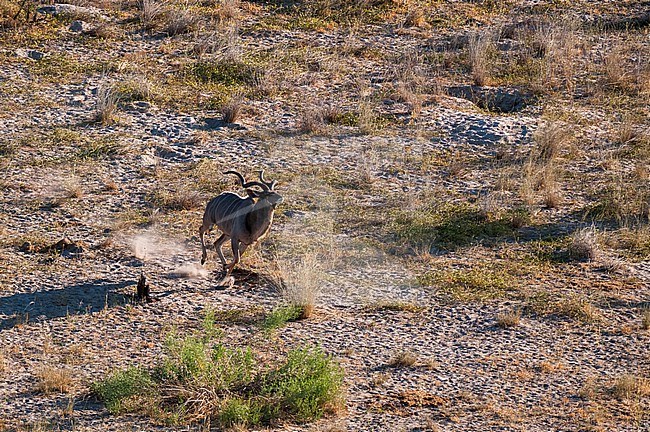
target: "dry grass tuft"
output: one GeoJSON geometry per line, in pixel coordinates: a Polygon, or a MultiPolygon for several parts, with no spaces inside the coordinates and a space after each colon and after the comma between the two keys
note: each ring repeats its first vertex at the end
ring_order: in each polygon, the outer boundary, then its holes
{"type": "Polygon", "coordinates": [[[170,37],[188,33],[196,29],[200,19],[192,9],[186,6],[176,9],[170,9],[166,15],[164,30],[170,37]]]}
{"type": "Polygon", "coordinates": [[[554,305],[556,313],[584,323],[594,323],[602,320],[602,317],[598,309],[586,299],[575,296],[570,297],[562,300],[554,305]]]}
{"type": "Polygon", "coordinates": [[[324,109],[317,107],[312,106],[307,108],[303,111],[298,123],[299,130],[303,133],[318,133],[322,131],[325,125],[325,113],[324,109]]]}
{"type": "Polygon", "coordinates": [[[197,192],[184,187],[183,187],[176,191],[171,191],[164,189],[160,189],[155,192],[152,198],[152,202],[160,208],[172,210],[194,210],[203,206],[205,201],[201,194],[197,192]]]}
{"type": "Polygon", "coordinates": [[[537,25],[534,31],[532,45],[533,57],[540,57],[538,81],[533,84],[537,91],[544,93],[554,90],[563,89],[572,90],[575,85],[575,77],[578,66],[576,53],[579,43],[577,31],[578,23],[570,20],[561,20],[555,23],[541,23],[537,25]]]}
{"type": "Polygon", "coordinates": [[[639,141],[643,139],[643,135],[638,129],[635,123],[629,115],[625,115],[621,120],[620,124],[614,130],[611,137],[612,141],[621,145],[625,145],[632,144],[639,141]]]}
{"type": "Polygon", "coordinates": [[[573,139],[573,131],[565,125],[560,123],[551,123],[539,128],[534,134],[533,139],[535,146],[532,155],[537,163],[547,163],[553,160],[559,155],[561,151],[566,149],[573,139]]]}
{"type": "Polygon", "coordinates": [[[237,20],[239,18],[241,6],[241,0],[223,0],[220,1],[216,10],[215,15],[220,23],[222,24],[226,22],[233,21],[237,20]]]}
{"type": "Polygon", "coordinates": [[[113,180],[109,178],[108,178],[103,181],[103,187],[105,191],[112,193],[118,192],[120,189],[118,184],[113,180]]]}
{"type": "Polygon", "coordinates": [[[388,366],[399,368],[404,367],[411,367],[415,365],[418,360],[416,355],[408,351],[400,351],[395,354],[388,362],[388,366]]]}
{"type": "Polygon", "coordinates": [[[517,310],[513,310],[511,311],[507,311],[499,313],[496,318],[497,326],[501,328],[508,328],[515,327],[519,325],[521,316],[521,312],[517,310]]]}
{"type": "Polygon", "coordinates": [[[244,99],[242,95],[235,95],[228,100],[221,108],[220,111],[221,112],[223,121],[227,123],[235,123],[240,119],[242,112],[244,99]]]}
{"type": "Polygon", "coordinates": [[[405,18],[404,23],[404,27],[412,27],[427,28],[429,27],[426,15],[423,8],[417,7],[408,12],[405,18]]]}
{"type": "Polygon", "coordinates": [[[71,370],[49,366],[45,366],[36,372],[37,383],[36,386],[36,391],[47,394],[56,393],[67,393],[72,390],[74,383],[73,374],[71,370]]]}
{"type": "Polygon", "coordinates": [[[163,0],[138,0],[139,18],[143,28],[147,30],[152,29],[165,10],[167,2],[163,0]]]}
{"type": "Polygon", "coordinates": [[[552,123],[541,127],[534,133],[533,138],[534,145],[527,160],[524,164],[522,171],[523,175],[519,190],[522,200],[528,205],[534,205],[538,200],[538,194],[541,193],[544,205],[549,208],[554,208],[560,205],[562,199],[559,182],[560,172],[557,160],[559,155],[568,147],[574,137],[570,129],[559,123],[552,123]]]}
{"type": "Polygon", "coordinates": [[[317,255],[313,253],[306,253],[298,262],[289,262],[277,263],[277,269],[274,276],[281,295],[288,301],[290,305],[298,307],[302,309],[302,314],[301,318],[307,318],[312,315],[320,290],[324,275],[317,255]]]}
{"type": "Polygon", "coordinates": [[[561,370],[564,369],[564,365],[562,362],[556,361],[552,361],[544,360],[546,361],[541,361],[537,366],[537,370],[538,370],[543,373],[553,373],[561,370]]]}
{"type": "Polygon", "coordinates": [[[490,74],[490,57],[494,48],[494,44],[492,35],[485,33],[474,33],[469,37],[468,46],[468,54],[472,77],[475,85],[482,86],[489,84],[490,74]]]}
{"type": "Polygon", "coordinates": [[[645,397],[650,396],[650,379],[631,374],[627,374],[615,379],[611,388],[611,393],[614,397],[622,399],[630,399],[640,397],[645,397]]]}
{"type": "Polygon", "coordinates": [[[616,46],[603,58],[603,70],[604,72],[606,85],[625,90],[634,90],[635,76],[631,67],[627,64],[625,52],[625,48],[622,46],[616,46]]]}
{"type": "Polygon", "coordinates": [[[106,82],[102,82],[97,89],[95,111],[95,121],[99,122],[104,125],[108,125],[114,123],[117,119],[116,115],[120,98],[119,93],[112,85],[106,82]]]}
{"type": "Polygon", "coordinates": [[[573,234],[570,245],[568,247],[568,251],[569,257],[575,260],[586,260],[593,261],[599,256],[599,247],[596,233],[593,228],[585,228],[573,234]]]}
{"type": "Polygon", "coordinates": [[[154,99],[156,93],[156,89],[153,83],[144,75],[135,75],[125,79],[117,86],[116,90],[118,93],[120,101],[150,101],[154,99]]]}
{"type": "Polygon", "coordinates": [[[84,193],[83,188],[80,181],[78,177],[71,177],[62,183],[62,187],[63,193],[66,198],[78,199],[82,197],[84,193]]]}

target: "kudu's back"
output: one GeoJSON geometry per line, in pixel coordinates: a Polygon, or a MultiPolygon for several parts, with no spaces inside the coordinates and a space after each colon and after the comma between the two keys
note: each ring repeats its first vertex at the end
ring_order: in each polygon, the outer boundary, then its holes
{"type": "Polygon", "coordinates": [[[238,220],[247,217],[245,216],[252,208],[255,202],[250,198],[245,198],[231,192],[224,192],[208,202],[204,215],[204,225],[207,226],[217,225],[220,230],[230,237],[234,226],[238,220]]]}

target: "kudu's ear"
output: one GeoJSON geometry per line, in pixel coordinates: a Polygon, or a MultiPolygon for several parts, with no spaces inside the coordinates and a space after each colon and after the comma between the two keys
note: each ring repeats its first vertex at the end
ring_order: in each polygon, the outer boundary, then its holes
{"type": "Polygon", "coordinates": [[[249,197],[252,198],[257,198],[259,197],[259,193],[251,189],[246,189],[246,191],[249,197]]]}

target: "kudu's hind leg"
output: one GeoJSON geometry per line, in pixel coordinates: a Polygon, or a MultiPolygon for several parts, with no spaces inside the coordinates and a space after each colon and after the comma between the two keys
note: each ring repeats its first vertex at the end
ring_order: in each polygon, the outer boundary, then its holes
{"type": "Polygon", "coordinates": [[[214,247],[219,257],[221,262],[224,269],[225,271],[227,263],[224,255],[222,250],[222,246],[224,242],[228,239],[228,237],[224,232],[214,243],[214,247]]]}
{"type": "Polygon", "coordinates": [[[204,223],[203,223],[201,227],[199,228],[199,232],[202,249],[202,253],[201,264],[202,265],[206,262],[207,258],[207,252],[204,240],[204,234],[210,230],[211,226],[204,223]]]}

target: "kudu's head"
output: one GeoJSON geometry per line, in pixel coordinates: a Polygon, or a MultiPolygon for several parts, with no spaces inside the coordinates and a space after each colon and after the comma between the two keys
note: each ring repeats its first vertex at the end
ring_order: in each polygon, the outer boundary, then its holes
{"type": "Polygon", "coordinates": [[[247,193],[250,197],[258,200],[258,202],[263,201],[267,202],[273,209],[277,205],[283,202],[283,197],[277,193],[274,189],[277,182],[276,181],[268,182],[264,179],[264,170],[259,171],[259,181],[252,181],[246,182],[242,174],[231,169],[223,174],[231,174],[236,175],[239,179],[243,188],[245,188],[247,193]],[[257,185],[262,190],[255,190],[250,188],[257,185]]]}

